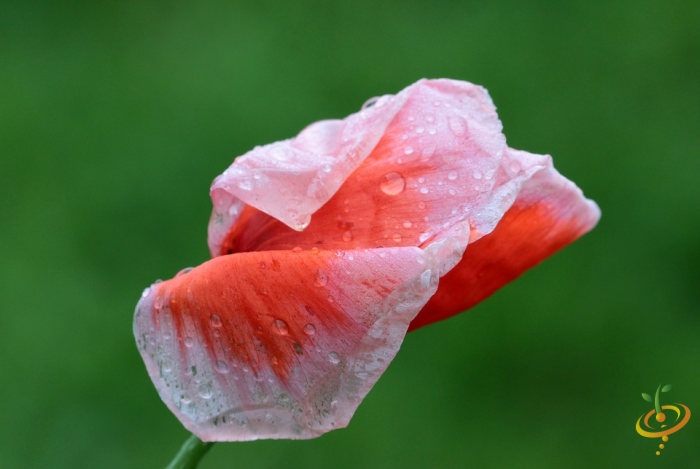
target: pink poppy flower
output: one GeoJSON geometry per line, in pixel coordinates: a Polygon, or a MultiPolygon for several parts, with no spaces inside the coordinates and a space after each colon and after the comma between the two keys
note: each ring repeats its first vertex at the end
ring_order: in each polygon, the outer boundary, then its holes
{"type": "Polygon", "coordinates": [[[148,372],[164,402],[185,426],[204,441],[235,441],[265,438],[311,438],[347,425],[357,407],[395,356],[407,331],[448,317],[470,308],[534,265],[593,228],[600,216],[599,208],[553,168],[551,158],[508,148],[493,104],[485,89],[463,81],[421,80],[397,94],[369,101],[361,111],[344,119],[315,122],[292,139],[256,148],[238,158],[210,187],[214,208],[209,227],[209,246],[214,259],[145,290],[135,312],[134,333],[148,372]]]}

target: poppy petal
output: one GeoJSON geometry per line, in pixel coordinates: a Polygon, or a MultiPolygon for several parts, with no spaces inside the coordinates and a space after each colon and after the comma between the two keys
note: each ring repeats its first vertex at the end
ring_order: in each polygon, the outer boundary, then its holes
{"type": "Polygon", "coordinates": [[[347,425],[358,405],[390,363],[399,348],[410,322],[436,290],[441,260],[435,251],[415,248],[390,248],[377,250],[300,252],[282,251],[245,253],[217,257],[194,269],[146,289],[136,311],[133,325],[138,347],[161,398],[189,431],[206,441],[236,441],[269,438],[307,439],[347,425]]]}
{"type": "Polygon", "coordinates": [[[236,158],[232,165],[214,181],[210,191],[214,206],[210,228],[210,242],[224,236],[240,214],[241,208],[246,204],[272,216],[293,229],[301,231],[308,225],[311,216],[333,196],[345,180],[365,159],[371,152],[396,114],[401,108],[411,92],[411,87],[394,96],[380,97],[373,106],[366,107],[342,120],[325,120],[310,125],[294,138],[255,148],[241,157],[236,158]]]}
{"type": "MultiPolygon", "coordinates": [[[[351,174],[336,193],[313,216],[310,225],[301,232],[293,230],[273,217],[249,205],[232,208],[239,218],[230,225],[214,217],[210,229],[210,247],[213,255],[294,248],[349,249],[402,246],[425,246],[449,236],[456,237],[455,228],[471,225],[473,238],[490,232],[513,202],[523,183],[542,167],[540,159],[529,160],[516,173],[503,168],[507,147],[493,103],[485,89],[468,83],[449,80],[424,80],[407,89],[410,93],[374,149],[361,166],[351,174]],[[223,236],[221,226],[232,226],[223,236]]],[[[215,200],[215,214],[229,211],[232,207],[215,200]]],[[[468,237],[468,229],[460,234],[468,237]]]]}
{"type": "Polygon", "coordinates": [[[441,279],[438,290],[411,324],[409,331],[443,319],[469,309],[488,297],[501,287],[517,278],[523,273],[592,229],[600,219],[600,210],[594,202],[585,198],[577,185],[562,176],[553,168],[550,157],[536,155],[509,149],[503,167],[512,172],[534,165],[540,169],[524,184],[515,202],[492,232],[484,236],[475,236],[457,266],[441,279]]]}

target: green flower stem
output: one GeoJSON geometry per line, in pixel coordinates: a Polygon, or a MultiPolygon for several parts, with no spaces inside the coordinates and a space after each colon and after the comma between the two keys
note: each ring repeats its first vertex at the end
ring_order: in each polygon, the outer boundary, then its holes
{"type": "Polygon", "coordinates": [[[201,460],[211,448],[214,444],[214,442],[203,442],[194,435],[191,435],[185,442],[175,457],[166,469],[196,469],[201,460]]]}

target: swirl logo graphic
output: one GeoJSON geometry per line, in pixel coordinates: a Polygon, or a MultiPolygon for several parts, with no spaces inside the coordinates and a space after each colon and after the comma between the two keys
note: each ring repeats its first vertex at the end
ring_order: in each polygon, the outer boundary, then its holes
{"type": "MultiPolygon", "coordinates": [[[[691,414],[689,408],[683,404],[667,405],[661,406],[660,401],[660,393],[668,392],[672,389],[672,385],[668,384],[664,386],[660,384],[657,389],[654,399],[646,393],[642,393],[642,397],[649,402],[654,402],[655,408],[640,417],[636,424],[636,429],[639,434],[648,438],[662,438],[663,443],[659,445],[659,449],[664,449],[665,445],[669,438],[668,435],[676,432],[685,426],[689,420],[691,414]],[[670,416],[668,421],[664,410],[673,412],[667,412],[670,416]],[[652,415],[655,415],[654,421],[649,422],[652,415]],[[671,421],[674,416],[675,420],[671,421]]],[[[660,455],[661,451],[656,451],[656,455],[660,455]]]]}

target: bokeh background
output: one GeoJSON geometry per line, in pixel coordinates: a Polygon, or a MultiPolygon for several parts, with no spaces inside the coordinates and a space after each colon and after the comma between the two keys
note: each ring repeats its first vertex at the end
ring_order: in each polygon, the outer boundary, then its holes
{"type": "Polygon", "coordinates": [[[650,406],[639,393],[653,393],[660,382],[675,385],[667,398],[700,412],[700,44],[700,2],[689,0],[426,2],[348,2],[114,1],[102,2],[11,0],[0,3],[0,464],[4,468],[145,468],[165,466],[188,435],[159,399],[137,352],[131,330],[133,309],[145,285],[207,260],[206,227],[210,213],[209,184],[236,157],[254,146],[293,136],[311,121],[348,115],[373,96],[396,92],[423,76],[462,79],[486,86],[495,100],[511,147],[552,154],[557,168],[600,204],[604,214],[598,228],[469,312],[410,334],[391,367],[362,404],[349,427],[310,441],[268,441],[215,445],[202,468],[689,467],[700,462],[700,417],[672,436],[661,456],[654,455],[658,441],[637,436],[633,424],[650,406]]]}

